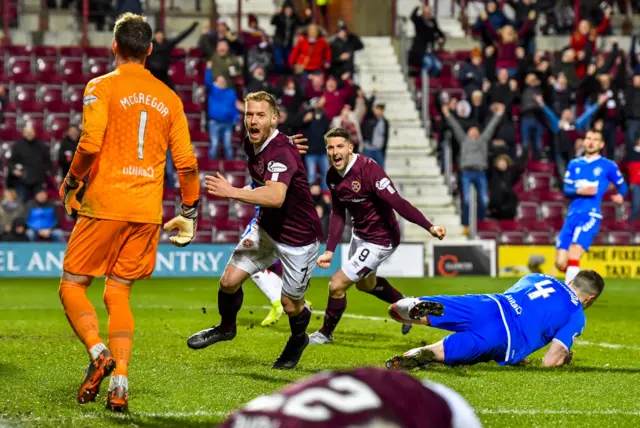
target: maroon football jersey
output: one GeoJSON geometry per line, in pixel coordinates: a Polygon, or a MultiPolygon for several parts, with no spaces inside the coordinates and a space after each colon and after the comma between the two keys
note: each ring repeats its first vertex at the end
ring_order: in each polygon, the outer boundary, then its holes
{"type": "Polygon", "coordinates": [[[269,140],[257,149],[249,141],[248,136],[244,142],[244,148],[248,157],[248,165],[251,178],[257,187],[264,186],[267,181],[281,182],[288,186],[285,200],[281,208],[272,208],[260,207],[257,223],[269,236],[277,242],[292,246],[305,246],[322,239],[322,229],[320,221],[314,206],[305,168],[297,148],[288,137],[276,130],[269,140]]]}
{"type": "Polygon", "coordinates": [[[397,246],[400,242],[400,228],[393,209],[382,197],[384,192],[391,194],[396,192],[391,181],[386,174],[383,168],[370,158],[362,155],[355,155],[355,161],[342,177],[333,166],[327,173],[326,182],[331,192],[334,209],[341,210],[346,209],[352,217],[353,227],[353,232],[365,241],[382,246],[397,246]]]}
{"type": "Polygon", "coordinates": [[[444,428],[453,426],[454,412],[445,398],[416,379],[405,373],[376,368],[362,368],[351,371],[343,372],[323,372],[302,381],[297,382],[272,395],[258,397],[230,416],[223,424],[223,428],[276,427],[281,428],[358,427],[372,425],[377,422],[376,426],[411,428],[444,428]]]}

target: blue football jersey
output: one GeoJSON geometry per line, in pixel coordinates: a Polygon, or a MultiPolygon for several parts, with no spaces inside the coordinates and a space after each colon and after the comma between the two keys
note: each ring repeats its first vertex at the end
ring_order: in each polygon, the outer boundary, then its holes
{"type": "Polygon", "coordinates": [[[601,213],[600,208],[604,194],[608,188],[610,182],[616,185],[620,194],[625,197],[627,190],[627,186],[616,163],[606,158],[598,157],[590,159],[583,157],[577,158],[570,161],[564,177],[564,193],[571,201],[567,215],[582,213],[593,213],[593,215],[601,219],[601,213]],[[597,194],[593,196],[582,196],[577,194],[578,189],[587,187],[597,187],[597,194]]]}
{"type": "Polygon", "coordinates": [[[575,293],[564,283],[552,277],[540,274],[532,274],[522,278],[512,287],[502,294],[495,295],[499,300],[503,309],[510,336],[510,348],[509,357],[505,364],[514,364],[553,341],[561,343],[568,351],[571,347],[576,337],[581,334],[586,324],[586,320],[581,303],[575,293]]]}

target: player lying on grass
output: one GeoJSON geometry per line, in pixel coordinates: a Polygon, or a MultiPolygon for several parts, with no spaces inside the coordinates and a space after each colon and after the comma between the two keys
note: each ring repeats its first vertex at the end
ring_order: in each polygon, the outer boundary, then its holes
{"type": "Polygon", "coordinates": [[[611,196],[611,200],[617,204],[622,204],[628,189],[626,184],[618,167],[614,161],[601,157],[599,153],[605,144],[601,131],[591,129],[586,135],[584,141],[585,155],[570,161],[564,177],[564,195],[571,200],[563,227],[559,234],[556,246],[556,267],[566,273],[565,282],[569,283],[580,270],[579,264],[582,257],[588,250],[599,229],[602,215],[600,206],[605,193],[612,182],[617,187],[618,193],[611,196]]]}
{"type": "Polygon", "coordinates": [[[573,355],[570,350],[575,340],[583,331],[586,321],[584,310],[591,306],[603,291],[604,281],[598,273],[592,270],[582,270],[568,285],[549,276],[538,274],[532,274],[522,278],[512,287],[502,294],[447,296],[429,296],[418,298],[406,298],[392,305],[389,310],[391,316],[401,322],[411,322],[455,332],[435,344],[413,349],[400,356],[389,359],[386,364],[389,369],[410,369],[436,362],[452,366],[467,365],[494,360],[503,365],[512,365],[520,363],[530,354],[551,343],[542,363],[544,367],[559,367],[569,363],[573,355]]]}
{"type": "Polygon", "coordinates": [[[248,158],[248,166],[252,181],[257,185],[256,189],[234,188],[219,174],[206,177],[206,188],[209,195],[261,206],[259,218],[235,249],[220,280],[220,288],[218,294],[218,306],[221,317],[220,324],[192,335],[186,343],[193,349],[201,349],[221,341],[233,340],[237,333],[236,321],[243,299],[242,285],[251,275],[264,270],[280,258],[283,269],[283,279],[281,301],[289,319],[291,334],[283,351],[272,367],[282,369],[291,369],[296,366],[310,340],[305,331],[312,316],[304,298],[319,252],[322,228],[314,206],[304,165],[296,147],[291,140],[276,129],[279,115],[275,99],[265,91],[248,94],[245,100],[245,126],[248,133],[243,145],[248,158]]]}
{"type": "MultiPolygon", "coordinates": [[[[444,227],[432,225],[417,208],[401,197],[381,166],[368,157],[352,153],[355,147],[349,139],[349,131],[342,128],[334,128],[325,135],[325,144],[331,167],[327,174],[326,180],[332,196],[332,207],[326,251],[318,260],[318,267],[328,268],[332,261],[335,249],[340,240],[345,224],[347,210],[353,219],[353,233],[350,246],[349,259],[332,277],[329,284],[329,295],[325,318],[322,328],[310,336],[310,344],[325,344],[333,341],[333,333],[346,307],[346,292],[351,285],[355,283],[358,290],[368,293],[387,303],[393,303],[405,297],[384,278],[376,276],[376,271],[381,264],[392,255],[400,241],[400,229],[393,210],[409,221],[421,226],[435,237],[442,239],[446,232],[444,227]]],[[[407,333],[409,329],[403,328],[403,333],[407,333]]]]}
{"type": "Polygon", "coordinates": [[[105,377],[112,373],[106,407],[120,412],[128,407],[128,366],[131,354],[134,322],[129,302],[131,287],[135,280],[148,278],[154,269],[162,215],[162,199],[167,149],[170,149],[178,174],[183,201],[181,214],[166,224],[165,229],[180,229],[179,235],[169,238],[176,246],[186,246],[194,237],[199,191],[197,163],[191,142],[182,103],[176,94],[144,68],[145,59],[151,51],[152,30],[144,17],[127,13],[116,20],[112,49],[116,59],[116,70],[89,82],[84,95],[82,135],[68,174],[60,188],[60,196],[68,214],[78,209],[78,218],[65,254],[59,293],[68,321],[88,351],[91,361],[77,396],[78,403],[83,404],[94,400],[105,377]],[[104,298],[108,313],[108,349],[100,337],[96,312],[85,294],[94,277],[106,276],[104,298]],[[88,173],[88,181],[81,205],[76,197],[88,173]]]}
{"type": "Polygon", "coordinates": [[[481,424],[474,411],[462,396],[444,385],[416,379],[404,373],[375,368],[359,368],[342,372],[322,372],[306,379],[300,380],[273,394],[258,397],[233,414],[222,424],[221,428],[275,427],[282,428],[298,428],[302,427],[317,428],[430,428],[480,428],[481,424]]]}

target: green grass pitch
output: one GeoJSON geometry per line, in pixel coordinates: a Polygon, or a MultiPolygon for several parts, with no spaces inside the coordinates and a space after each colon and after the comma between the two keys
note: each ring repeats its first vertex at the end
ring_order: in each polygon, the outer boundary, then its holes
{"type": "MultiPolygon", "coordinates": [[[[129,415],[112,415],[103,409],[105,384],[98,402],[82,406],[75,403],[75,395],[88,361],[86,353],[69,326],[58,299],[56,280],[1,279],[0,287],[0,426],[130,426],[147,427],[170,426],[211,426],[224,419],[227,413],[258,395],[271,392],[295,380],[325,369],[343,369],[366,365],[381,366],[388,357],[442,337],[444,333],[431,329],[415,327],[409,335],[402,337],[399,324],[387,319],[385,304],[354,289],[349,292],[347,312],[336,332],[334,345],[308,348],[296,370],[285,372],[269,369],[285,342],[288,332],[286,317],[272,328],[261,328],[259,324],[266,312],[266,300],[252,283],[246,284],[244,306],[239,315],[239,329],[237,339],[199,351],[188,350],[185,339],[193,332],[218,322],[216,305],[217,283],[215,279],[157,279],[134,284],[131,300],[136,322],[130,378],[131,398],[129,415]]],[[[574,349],[575,357],[571,366],[559,369],[540,369],[543,352],[535,354],[530,367],[501,367],[493,363],[455,369],[440,367],[414,372],[416,376],[449,385],[465,396],[487,427],[568,426],[594,427],[615,426],[640,427],[640,287],[636,280],[609,280],[599,301],[587,311],[587,329],[574,349]]],[[[514,279],[459,278],[443,279],[390,280],[406,295],[483,293],[503,291],[513,283],[514,279]]],[[[99,313],[102,336],[106,336],[107,315],[102,302],[103,280],[94,282],[89,294],[99,313]]],[[[308,295],[317,310],[323,310],[326,304],[326,279],[314,279],[308,295]]],[[[315,331],[322,323],[322,315],[314,314],[308,333],[315,331]]]]}

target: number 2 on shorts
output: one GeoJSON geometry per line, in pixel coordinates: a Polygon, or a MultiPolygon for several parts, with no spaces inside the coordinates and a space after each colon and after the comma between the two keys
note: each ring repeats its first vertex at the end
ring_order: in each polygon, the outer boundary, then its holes
{"type": "Polygon", "coordinates": [[[143,109],[140,113],[140,118],[138,132],[138,159],[144,159],[144,138],[147,124],[148,112],[143,109]]]}

